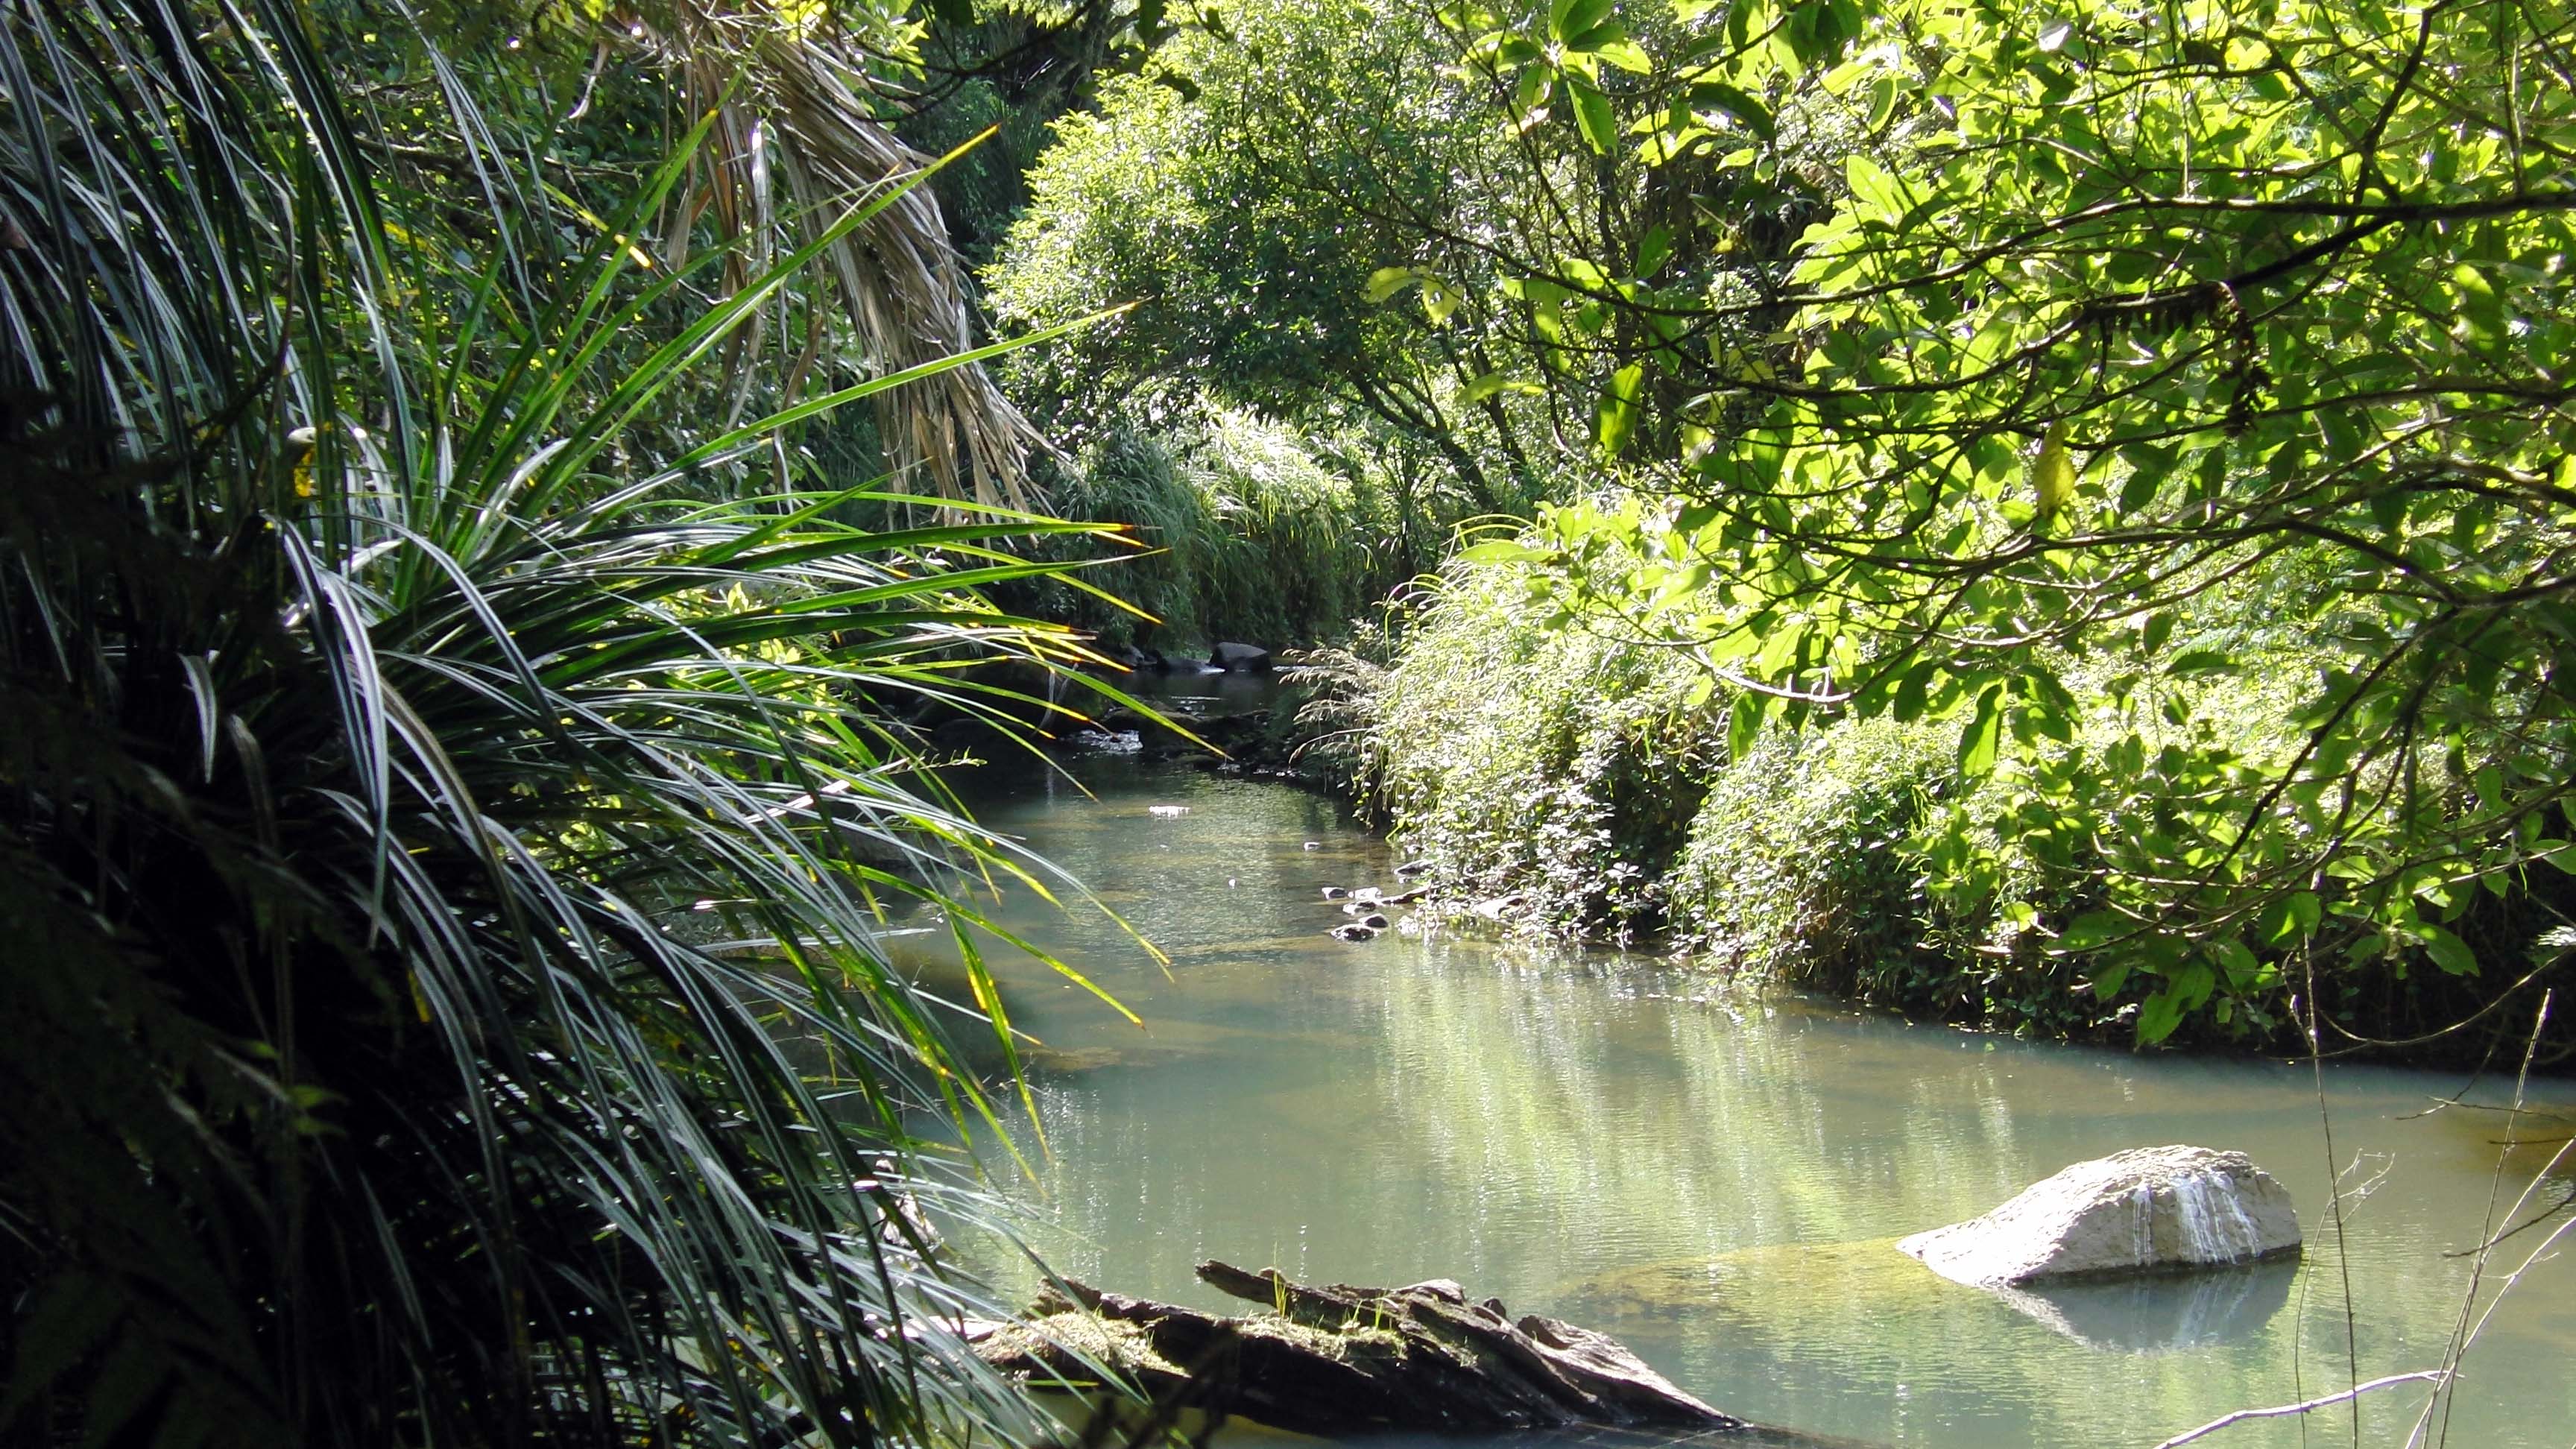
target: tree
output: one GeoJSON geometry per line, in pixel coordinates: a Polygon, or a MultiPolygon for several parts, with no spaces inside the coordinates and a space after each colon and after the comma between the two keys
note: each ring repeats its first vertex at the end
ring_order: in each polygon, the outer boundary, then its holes
{"type": "MultiPolygon", "coordinates": [[[[1609,124],[1583,89],[1600,71],[1564,33],[1610,16],[1608,0],[1567,0],[1541,25],[1455,11],[1480,53],[1517,66],[1523,102],[1570,92],[1598,149],[1632,146],[1659,167],[1715,156],[1720,174],[1757,180],[1787,164],[1775,118],[1793,107],[1838,103],[1866,119],[1825,216],[1746,291],[1675,289],[1613,255],[1571,258],[1547,284],[1598,308],[1586,331],[1655,337],[1601,404],[1608,452],[1634,436],[1610,421],[1670,382],[1671,453],[1628,449],[1654,505],[1563,510],[1517,556],[1562,561],[1568,609],[1686,650],[1735,693],[1739,741],[1768,718],[1959,716],[1959,771],[2015,798],[2008,842],[2090,883],[2096,910],[2031,928],[2091,964],[2094,991],[2140,998],[2139,1036],[2154,1041],[2198,1013],[2318,998],[2310,968],[2476,974],[2491,1001],[2522,977],[2568,856],[2576,440],[2568,380],[2576,13],[2549,5],[2055,4],[1943,0],[1682,6],[1683,33],[1649,58],[1609,124]],[[2203,682],[2250,672],[2299,681],[2281,748],[2184,731],[2203,682]],[[1606,585],[1581,563],[1610,550],[1637,561],[1606,585]],[[2526,903],[2499,926],[2472,911],[2481,897],[2526,903]]],[[[1932,849],[1964,889],[1999,845],[1957,824],[1932,849]]],[[[2565,952],[2546,936],[2533,973],[2565,952]]]]}
{"type": "Polygon", "coordinates": [[[1500,231],[1547,213],[1579,227],[1586,243],[1603,244],[1598,205],[1565,208],[1548,175],[1560,156],[1552,146],[1533,170],[1527,140],[1493,135],[1483,112],[1442,74],[1456,50],[1429,9],[1407,4],[1371,9],[1289,0],[1230,8],[1176,34],[1143,74],[1104,83],[1097,112],[1066,117],[1031,178],[1033,201],[990,274],[1001,317],[1026,326],[1133,300],[1139,309],[1046,364],[1028,383],[1091,412],[1156,382],[1204,390],[1221,400],[1307,421],[1358,421],[1438,450],[1481,508],[1522,507],[1544,484],[1531,452],[1550,425],[1548,394],[1530,381],[1528,338],[1489,315],[1497,264],[1471,233],[1500,231]]]}

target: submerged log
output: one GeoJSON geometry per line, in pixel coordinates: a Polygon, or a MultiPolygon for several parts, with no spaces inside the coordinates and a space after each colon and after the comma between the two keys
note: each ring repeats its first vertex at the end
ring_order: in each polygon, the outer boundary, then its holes
{"type": "Polygon", "coordinates": [[[1196,1269],[1203,1282],[1268,1311],[1228,1317],[1066,1283],[1071,1299],[1048,1295],[1028,1319],[985,1338],[977,1351],[999,1368],[1077,1385],[1096,1382],[1104,1371],[1129,1379],[1152,1398],[1308,1434],[1334,1436],[1388,1430],[1495,1430],[1580,1426],[1656,1426],[1725,1433],[1750,1427],[1680,1390],[1615,1341],[1588,1330],[1533,1314],[1512,1321],[1499,1299],[1471,1303],[1456,1282],[1436,1280],[1393,1289],[1299,1285],[1279,1274],[1208,1262],[1196,1269]]]}

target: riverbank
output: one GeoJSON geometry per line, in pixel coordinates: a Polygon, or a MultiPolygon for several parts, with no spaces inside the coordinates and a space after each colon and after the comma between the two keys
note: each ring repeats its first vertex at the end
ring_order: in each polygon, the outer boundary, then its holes
{"type": "MultiPolygon", "coordinates": [[[[2260,949],[2172,937],[2159,972],[2113,965],[2069,928],[2103,903],[2098,841],[2111,831],[2151,831],[2183,786],[2149,751],[2133,800],[2104,800],[2095,813],[2032,825],[2044,805],[2028,786],[2056,757],[2035,749],[1975,773],[1962,769],[1962,718],[1835,720],[1743,730],[1730,690],[1685,652],[1570,623],[1530,590],[1525,567],[1457,564],[1410,622],[1399,654],[1367,692],[1364,793],[1403,854],[1430,859],[1453,902],[1509,902],[1500,924],[1519,935],[1673,953],[1717,973],[1807,988],[1926,1020],[2036,1037],[2303,1054],[2311,1002],[2325,1051],[2423,1066],[2519,1062],[2543,989],[2565,977],[2576,881],[2547,865],[2493,874],[2485,891],[2427,890],[2413,934],[2372,936],[2339,918],[2335,881],[2303,898],[2315,946],[2285,924],[2252,932],[2260,949]]],[[[2161,729],[2181,740],[2235,739],[2249,752],[2292,729],[2269,679],[2226,679],[2196,690],[2161,729]]],[[[2554,1012],[2535,1065],[2560,1070],[2576,1053],[2576,1013],[2554,1012]]],[[[2110,759],[2127,746],[2104,715],[2103,740],[2079,730],[2068,750],[2110,759]]],[[[2254,883],[2238,883],[2252,910],[2278,910],[2254,883]]],[[[2230,810],[2223,783],[2191,785],[2230,810]]]]}
{"type": "MultiPolygon", "coordinates": [[[[1531,632],[1501,608],[1446,629],[1437,615],[1386,670],[1337,651],[1282,650],[1266,669],[1221,671],[1197,661],[1215,645],[1132,661],[1108,680],[1169,724],[1110,705],[1063,744],[1315,791],[1382,826],[1402,856],[1428,863],[1423,920],[1465,932],[1657,954],[1720,978],[1809,990],[1914,1020],[2029,1037],[2135,1046],[2142,988],[2103,992],[2088,955],[2053,948],[2052,931],[2086,906],[2081,891],[2029,859],[2001,878],[1947,881],[1918,838],[1935,815],[1976,808],[1974,785],[1957,777],[1949,722],[1764,731],[1741,761],[1731,757],[1724,700],[1693,700],[1699,672],[1668,652],[1621,648],[1594,636],[1531,632]]],[[[2520,1062],[2545,969],[2516,986],[2393,962],[2387,971],[2327,974],[2326,1054],[2429,1068],[2520,1062]]],[[[2215,1022],[2194,1022],[2160,1047],[2304,1057],[2308,1046],[2291,1002],[2300,982],[2282,978],[2215,1022]]],[[[2479,904],[2464,932],[2485,943],[2529,934],[2550,899],[2526,892],[2479,904]]],[[[2560,1071],[2576,1046],[2576,1014],[2556,1013],[2534,1068],[2560,1071]]]]}

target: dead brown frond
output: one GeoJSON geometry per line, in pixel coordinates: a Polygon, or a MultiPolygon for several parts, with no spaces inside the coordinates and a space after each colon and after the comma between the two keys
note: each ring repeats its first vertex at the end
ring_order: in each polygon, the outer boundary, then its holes
{"type": "MultiPolygon", "coordinates": [[[[798,19],[783,7],[731,5],[724,0],[663,0],[648,23],[627,30],[677,71],[693,110],[719,112],[689,200],[678,207],[666,248],[676,262],[697,219],[711,212],[721,233],[742,243],[737,268],[751,276],[784,245],[801,245],[860,198],[930,164],[933,159],[898,141],[884,112],[884,86],[869,73],[872,39],[853,34],[829,11],[798,19]]],[[[973,301],[937,200],[927,186],[912,188],[827,252],[829,284],[778,383],[791,399],[822,352],[827,326],[844,323],[871,373],[880,376],[950,357],[976,345],[973,301]]],[[[1037,433],[982,368],[966,366],[878,395],[880,438],[899,489],[926,480],[919,492],[1026,508],[1038,501],[1025,463],[1037,433]]],[[[750,331],[732,356],[735,409],[740,411],[772,344],[765,329],[750,331]]]]}

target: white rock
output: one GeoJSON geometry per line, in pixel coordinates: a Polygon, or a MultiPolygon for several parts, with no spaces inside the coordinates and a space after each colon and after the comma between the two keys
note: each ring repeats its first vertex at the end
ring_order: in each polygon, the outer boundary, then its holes
{"type": "Polygon", "coordinates": [[[2241,1153],[2183,1145],[2135,1149],[2070,1166],[1979,1217],[1904,1238],[1897,1246],[1947,1278],[1979,1286],[2018,1285],[2052,1280],[2246,1262],[2295,1250],[2302,1241],[2288,1191],[2241,1153]]]}

